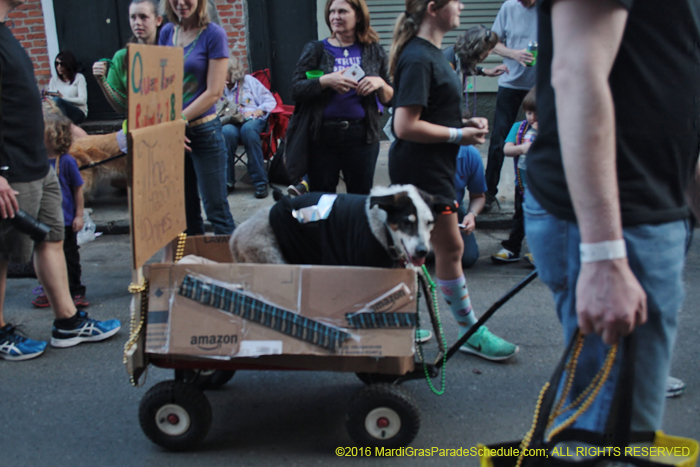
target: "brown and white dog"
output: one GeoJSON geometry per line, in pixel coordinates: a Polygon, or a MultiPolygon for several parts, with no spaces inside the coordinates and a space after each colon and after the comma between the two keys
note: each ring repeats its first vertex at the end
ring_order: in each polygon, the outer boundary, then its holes
{"type": "Polygon", "coordinates": [[[258,210],[253,216],[236,228],[230,240],[230,246],[234,262],[312,264],[388,267],[398,267],[410,263],[414,265],[422,265],[429,251],[430,234],[434,224],[434,215],[431,208],[434,204],[434,198],[411,185],[393,185],[388,187],[374,187],[369,196],[343,194],[333,195],[314,193],[294,198],[285,197],[273,206],[258,210]]]}
{"type": "MultiPolygon", "coordinates": [[[[116,133],[98,135],[88,135],[75,139],[69,150],[69,154],[75,158],[79,168],[92,163],[99,162],[122,153],[117,142],[116,133]]],[[[101,182],[108,181],[114,186],[122,188],[126,186],[126,178],[128,174],[127,157],[121,157],[89,169],[81,170],[81,175],[84,181],[84,191],[88,197],[101,182]]]]}

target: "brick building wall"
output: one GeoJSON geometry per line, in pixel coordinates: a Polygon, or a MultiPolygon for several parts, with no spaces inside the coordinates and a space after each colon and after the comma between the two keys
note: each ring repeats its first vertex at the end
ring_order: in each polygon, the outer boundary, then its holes
{"type": "Polygon", "coordinates": [[[7,24],[14,35],[20,42],[30,56],[33,63],[38,85],[42,87],[48,84],[51,75],[43,16],[41,4],[41,0],[28,0],[25,4],[11,12],[8,16],[7,24]]]}
{"type": "MultiPolygon", "coordinates": [[[[25,4],[12,11],[8,16],[7,25],[28,53],[33,63],[36,77],[39,87],[47,86],[51,76],[50,61],[48,56],[46,32],[45,31],[41,0],[27,0],[25,4]]],[[[247,13],[245,0],[216,0],[217,9],[222,25],[226,31],[228,36],[229,47],[233,54],[241,58],[245,64],[248,60],[246,35],[247,13]]]]}

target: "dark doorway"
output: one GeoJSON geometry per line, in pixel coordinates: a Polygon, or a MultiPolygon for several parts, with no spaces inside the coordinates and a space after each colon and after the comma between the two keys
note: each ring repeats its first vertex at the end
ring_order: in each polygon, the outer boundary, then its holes
{"type": "Polygon", "coordinates": [[[129,0],[54,0],[54,7],[58,42],[60,51],[69,50],[74,53],[78,61],[82,65],[81,72],[86,78],[88,90],[88,120],[106,120],[120,117],[112,109],[105,99],[92,73],[92,63],[101,58],[111,58],[117,50],[123,47],[131,34],[128,18],[129,0]]]}
{"type": "Polygon", "coordinates": [[[316,0],[248,0],[249,26],[249,54],[253,71],[270,67],[273,90],[279,92],[285,103],[292,103],[289,93],[292,73],[304,46],[307,42],[317,39],[316,0]]]}

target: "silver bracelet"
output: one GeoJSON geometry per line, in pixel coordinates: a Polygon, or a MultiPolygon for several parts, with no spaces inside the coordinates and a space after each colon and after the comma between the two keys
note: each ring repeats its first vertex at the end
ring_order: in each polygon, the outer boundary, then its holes
{"type": "Polygon", "coordinates": [[[620,240],[607,241],[592,243],[580,243],[580,259],[582,263],[587,263],[611,260],[625,258],[628,256],[624,239],[618,239],[620,240]]]}

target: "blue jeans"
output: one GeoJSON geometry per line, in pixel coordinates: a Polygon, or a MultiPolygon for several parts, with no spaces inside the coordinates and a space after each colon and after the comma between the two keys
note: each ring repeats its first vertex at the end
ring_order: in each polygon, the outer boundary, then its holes
{"type": "MultiPolygon", "coordinates": [[[[665,390],[677,328],[677,314],[683,304],[684,292],[682,282],[685,248],[690,232],[687,220],[655,225],[641,225],[625,228],[623,233],[627,248],[630,267],[647,294],[648,319],[646,323],[636,328],[637,345],[633,399],[632,430],[657,431],[661,424],[665,400],[665,390]]],[[[524,203],[525,230],[539,276],[552,290],[566,341],[570,340],[577,327],[576,302],[576,286],[580,265],[580,234],[576,224],[559,219],[547,213],[527,190],[524,203]]],[[[572,392],[574,396],[586,387],[601,366],[608,348],[597,334],[589,334],[579,360],[577,375],[572,392]]],[[[621,358],[618,358],[609,379],[590,408],[577,420],[576,427],[599,432],[604,431],[621,358]]]]}
{"type": "Polygon", "coordinates": [[[240,141],[244,145],[247,155],[247,169],[253,185],[258,186],[267,185],[268,179],[265,169],[260,134],[266,130],[267,126],[267,121],[262,119],[254,119],[246,121],[242,126],[231,124],[223,125],[222,131],[228,155],[227,170],[227,182],[232,185],[236,182],[235,176],[234,159],[237,147],[240,141]]]}
{"type": "Polygon", "coordinates": [[[52,97],[53,100],[64,115],[70,119],[73,123],[77,125],[84,122],[86,118],[86,114],[75,105],[59,97],[52,97]]]}
{"type": "Polygon", "coordinates": [[[199,235],[204,233],[204,224],[201,215],[200,196],[208,219],[217,235],[228,235],[232,233],[235,227],[227,199],[226,176],[226,151],[222,134],[220,119],[216,119],[193,127],[187,126],[186,135],[190,140],[191,153],[187,153],[185,157],[185,204],[188,235],[199,235]]]}

